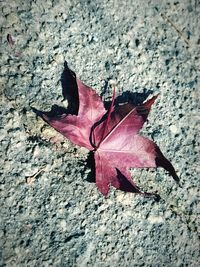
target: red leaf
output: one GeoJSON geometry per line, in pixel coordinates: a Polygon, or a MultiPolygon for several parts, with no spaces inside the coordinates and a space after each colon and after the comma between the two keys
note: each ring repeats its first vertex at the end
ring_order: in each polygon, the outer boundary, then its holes
{"type": "Polygon", "coordinates": [[[172,165],[164,156],[156,144],[152,141],[138,134],[144,123],[146,121],[152,105],[158,96],[151,97],[153,98],[138,106],[134,106],[128,103],[118,106],[114,106],[115,90],[114,91],[112,102],[108,111],[105,110],[103,103],[101,99],[94,90],[82,83],[69,68],[65,64],[64,78],[68,77],[71,80],[69,86],[63,86],[63,93],[64,97],[70,96],[71,100],[75,103],[72,109],[73,103],[69,102],[70,110],[60,109],[62,112],[58,115],[54,108],[49,112],[36,112],[47,122],[58,131],[74,143],[80,146],[84,146],[89,150],[93,152],[95,162],[96,176],[96,184],[103,195],[107,196],[110,186],[128,192],[133,192],[146,195],[147,196],[156,194],[142,192],[133,181],[128,170],[130,168],[153,168],[161,166],[167,170],[178,183],[179,179],[172,165]]]}
{"type": "MultiPolygon", "coordinates": [[[[101,119],[101,118],[106,112],[103,103],[101,99],[94,90],[84,84],[78,79],[77,80],[75,76],[74,79],[76,81],[75,86],[70,90],[78,90],[78,94],[71,92],[70,95],[76,94],[78,98],[78,115],[73,115],[65,112],[60,116],[55,115],[55,112],[49,111],[51,112],[40,112],[39,115],[54,128],[75,144],[85,147],[90,150],[93,150],[90,140],[90,135],[92,126],[101,119]]],[[[70,71],[69,69],[64,69],[70,71]]]]}

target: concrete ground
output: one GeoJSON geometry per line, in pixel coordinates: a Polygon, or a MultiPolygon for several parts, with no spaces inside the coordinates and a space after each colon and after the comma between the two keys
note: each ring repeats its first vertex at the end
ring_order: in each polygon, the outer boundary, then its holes
{"type": "Polygon", "coordinates": [[[199,148],[198,101],[200,60],[200,4],[198,0],[166,1],[146,0],[96,0],[92,1],[76,0],[38,0],[32,1],[11,0],[0,2],[1,14],[1,33],[0,114],[1,118],[0,151],[1,176],[0,181],[0,243],[1,249],[0,266],[12,267],[55,266],[122,267],[131,266],[173,267],[184,266],[195,267],[200,266],[199,253],[199,182],[198,178],[199,168],[198,156],[199,148]],[[90,168],[86,165],[87,151],[72,144],[57,133],[32,112],[31,106],[48,111],[53,104],[63,105],[60,79],[65,59],[84,82],[97,90],[104,100],[110,100],[112,93],[111,83],[116,83],[118,97],[126,92],[152,94],[161,93],[150,114],[149,121],[142,130],[142,134],[155,141],[173,164],[182,183],[179,188],[164,169],[154,169],[132,170],[133,177],[140,187],[147,191],[158,192],[162,198],[159,202],[136,195],[111,189],[110,195],[104,199],[94,184],[87,181],[90,174],[90,168]],[[7,34],[12,37],[15,43],[7,42],[7,34]]]}

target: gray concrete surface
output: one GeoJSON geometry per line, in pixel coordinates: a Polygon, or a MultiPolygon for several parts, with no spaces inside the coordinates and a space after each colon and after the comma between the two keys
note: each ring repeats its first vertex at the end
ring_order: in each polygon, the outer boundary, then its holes
{"type": "Polygon", "coordinates": [[[145,266],[160,267],[188,266],[193,267],[199,266],[199,184],[198,177],[199,169],[198,154],[199,150],[198,121],[199,115],[198,110],[200,36],[200,4],[198,0],[168,1],[121,0],[70,1],[40,0],[30,1],[10,0],[1,2],[1,74],[0,114],[1,118],[0,151],[1,176],[0,181],[0,231],[1,259],[0,266],[16,267],[41,266],[84,266],[107,267],[145,266]],[[86,164],[87,152],[65,140],[32,112],[30,107],[47,110],[54,104],[63,105],[60,79],[64,60],[68,60],[69,65],[85,83],[95,88],[105,101],[111,98],[112,92],[110,84],[116,82],[118,96],[126,91],[141,93],[150,91],[154,94],[160,92],[160,96],[154,107],[142,133],[155,141],[173,164],[181,180],[182,187],[178,187],[170,176],[163,169],[151,170],[132,170],[133,177],[143,189],[158,192],[162,198],[160,202],[112,189],[108,198],[104,198],[98,191],[94,183],[86,182],[90,171],[86,164]],[[10,32],[15,40],[15,46],[10,46],[5,38],[10,32]]]}

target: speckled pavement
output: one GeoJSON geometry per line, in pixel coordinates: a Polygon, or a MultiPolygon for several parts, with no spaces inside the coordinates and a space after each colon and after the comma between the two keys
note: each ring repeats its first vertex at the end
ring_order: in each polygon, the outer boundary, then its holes
{"type": "Polygon", "coordinates": [[[199,252],[199,158],[199,119],[198,106],[199,102],[200,38],[200,4],[198,0],[168,1],[155,0],[145,1],[118,0],[72,1],[37,0],[33,1],[8,0],[0,1],[1,13],[1,28],[0,115],[1,130],[0,139],[0,173],[0,267],[42,267],[67,267],[71,266],[90,267],[137,267],[142,266],[163,267],[200,267],[199,252]],[[160,193],[161,198],[159,202],[136,195],[112,189],[108,197],[104,198],[93,183],[88,182],[90,168],[86,163],[87,151],[72,144],[47,125],[32,111],[31,107],[48,111],[53,104],[66,105],[62,100],[61,76],[65,59],[69,65],[84,82],[97,90],[105,101],[110,100],[112,93],[112,83],[117,84],[117,94],[128,97],[133,93],[151,95],[160,94],[143,129],[142,134],[155,141],[173,164],[180,178],[180,188],[164,169],[132,169],[133,178],[143,190],[160,193]],[[8,33],[12,36],[14,44],[6,42],[8,33]]]}

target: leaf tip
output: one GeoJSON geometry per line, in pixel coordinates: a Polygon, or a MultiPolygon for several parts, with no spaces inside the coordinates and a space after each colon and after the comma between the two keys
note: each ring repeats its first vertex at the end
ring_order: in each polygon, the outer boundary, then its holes
{"type": "Polygon", "coordinates": [[[144,104],[145,108],[149,109],[150,110],[152,105],[153,105],[157,98],[160,94],[159,92],[158,94],[154,96],[150,99],[145,102],[144,104]]]}

